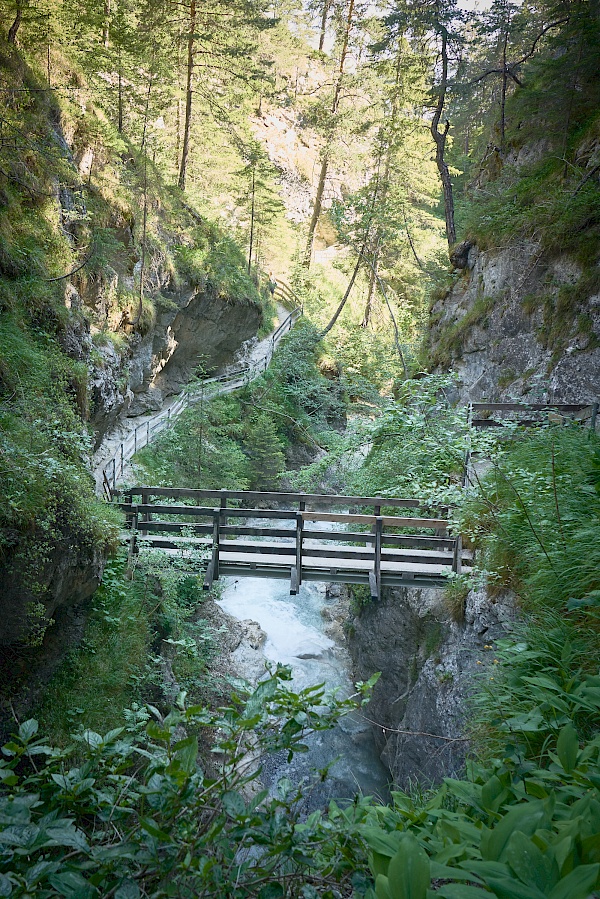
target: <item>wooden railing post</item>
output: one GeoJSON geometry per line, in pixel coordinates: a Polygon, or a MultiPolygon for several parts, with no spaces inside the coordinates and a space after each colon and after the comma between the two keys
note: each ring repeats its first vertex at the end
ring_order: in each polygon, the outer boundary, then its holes
{"type": "Polygon", "coordinates": [[[452,569],[455,574],[460,575],[462,572],[462,535],[458,535],[455,540],[454,556],[452,569]]]}
{"type": "MultiPolygon", "coordinates": [[[[142,514],[142,528],[140,531],[140,535],[143,537],[147,535],[148,531],[143,528],[143,522],[151,521],[151,513],[147,511],[142,514]]],[[[141,490],[141,505],[149,505],[149,492],[145,490],[141,490]]]]}
{"type": "Polygon", "coordinates": [[[137,551],[137,537],[138,519],[137,506],[132,506],[132,514],[130,520],[131,533],[128,550],[127,573],[128,579],[131,579],[133,572],[133,558],[137,551]]]}
{"type": "Polygon", "coordinates": [[[296,595],[302,582],[302,554],[303,532],[303,515],[301,510],[296,515],[296,554],[295,565],[292,569],[291,574],[290,595],[296,595]]]}
{"type": "Polygon", "coordinates": [[[383,522],[382,516],[378,515],[375,521],[374,563],[374,570],[369,573],[369,580],[371,595],[372,599],[377,600],[381,599],[381,564],[382,544],[383,522]]]}

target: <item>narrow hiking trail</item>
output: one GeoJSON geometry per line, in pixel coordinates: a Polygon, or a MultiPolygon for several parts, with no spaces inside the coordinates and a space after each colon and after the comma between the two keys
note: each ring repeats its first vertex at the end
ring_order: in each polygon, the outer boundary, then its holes
{"type": "MultiPolygon", "coordinates": [[[[114,481],[127,479],[134,473],[130,461],[137,450],[145,446],[187,407],[190,401],[190,396],[185,391],[167,398],[159,412],[149,416],[124,417],[104,437],[100,446],[93,454],[92,470],[98,495],[105,492],[107,470],[112,462],[119,475],[114,477],[114,481]]],[[[291,312],[277,300],[277,327],[266,337],[260,341],[255,337],[244,342],[230,363],[219,370],[214,378],[205,379],[205,395],[207,399],[233,391],[246,383],[243,373],[259,373],[262,366],[267,367],[279,340],[295,323],[298,317],[295,310],[291,312]],[[289,322],[289,328],[282,327],[289,322]]]]}

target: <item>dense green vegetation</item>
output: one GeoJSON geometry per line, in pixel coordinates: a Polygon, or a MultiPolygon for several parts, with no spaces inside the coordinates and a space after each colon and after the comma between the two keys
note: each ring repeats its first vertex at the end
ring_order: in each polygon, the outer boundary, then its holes
{"type": "MultiPolygon", "coordinates": [[[[286,275],[305,304],[306,320],[286,338],[268,371],[241,392],[209,402],[203,397],[137,459],[139,475],[158,484],[265,489],[283,485],[369,494],[420,496],[424,511],[454,503],[453,521],[477,552],[475,573],[451,584],[447,601],[459,623],[471,585],[515,592],[521,618],[478,681],[469,722],[470,755],[464,779],[394,795],[389,807],[365,797],[306,816],[303,801],[313,785],[282,782],[269,794],[259,782],[265,754],[305,752],[307,734],[330,726],[355,705],[313,687],[295,694],[287,668],[271,671],[254,692],[215,667],[222,641],[212,599],[201,592],[204,561],[142,552],[127,572],[121,556],[108,563],[80,646],[71,648],[39,703],[36,719],[17,721],[0,758],[0,896],[81,899],[198,896],[244,899],[436,899],[585,899],[600,892],[600,581],[600,447],[596,436],[575,425],[545,426],[532,435],[507,426],[498,441],[469,431],[463,411],[453,406],[453,379],[423,374],[421,349],[427,294],[439,298],[460,275],[447,272],[446,246],[468,237],[482,249],[531,244],[536,264],[567,254],[580,273],[556,291],[550,281],[522,300],[526,313],[542,309],[540,338],[557,359],[572,325],[594,345],[587,300],[599,288],[598,1],[535,0],[521,7],[499,0],[468,23],[452,1],[360,5],[350,1],[268,5],[256,0],[176,4],[163,0],[105,2],[0,0],[4,33],[0,50],[0,431],[0,562],[7,573],[5,590],[25,596],[21,673],[45,637],[48,569],[70,551],[77,570],[115,550],[119,519],[95,500],[88,472],[97,414],[91,383],[114,349],[113,386],[125,398],[131,359],[185,286],[228,304],[261,304],[266,334],[273,309],[260,267],[286,275]],[[488,460],[489,471],[463,490],[463,463],[468,450],[488,460]]],[[[495,303],[483,295],[437,339],[428,362],[446,366],[495,303]]],[[[355,699],[365,700],[371,684],[360,684],[355,699]]]]}
{"type": "Polygon", "coordinates": [[[286,451],[302,449],[311,456],[318,452],[344,423],[346,409],[337,370],[326,372],[334,377],[331,381],[318,369],[319,345],[317,330],[310,322],[302,321],[282,342],[269,369],[246,388],[226,397],[203,401],[200,393],[200,400],[185,411],[171,430],[162,435],[137,457],[139,470],[143,480],[162,485],[193,485],[197,487],[265,490],[272,489],[286,469],[286,451]]]}

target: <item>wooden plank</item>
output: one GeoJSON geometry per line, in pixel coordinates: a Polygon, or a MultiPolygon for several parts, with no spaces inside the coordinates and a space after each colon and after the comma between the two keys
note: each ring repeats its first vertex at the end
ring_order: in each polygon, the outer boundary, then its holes
{"type": "Polygon", "coordinates": [[[296,556],[296,548],[295,543],[286,545],[282,544],[249,543],[245,543],[236,541],[220,541],[220,552],[229,554],[239,552],[259,555],[269,555],[296,556]]]}
{"type": "Polygon", "coordinates": [[[290,585],[290,595],[297,595],[299,586],[298,579],[298,570],[296,566],[291,566],[290,585]]]}
{"type": "MultiPolygon", "coordinates": [[[[212,517],[214,512],[214,507],[178,506],[163,504],[144,504],[136,507],[142,512],[153,512],[159,514],[186,515],[194,517],[212,517]]],[[[117,507],[124,511],[128,511],[131,505],[130,503],[119,503],[117,507]]]]}
{"type": "Polygon", "coordinates": [[[382,545],[393,547],[408,547],[416,549],[420,547],[434,549],[448,549],[452,550],[454,547],[454,538],[422,535],[391,535],[383,533],[382,538],[382,545]]]}
{"type": "MultiPolygon", "coordinates": [[[[324,566],[320,559],[305,556],[303,562],[303,569],[306,571],[310,569],[325,569],[338,575],[343,582],[345,572],[373,570],[372,560],[353,559],[333,559],[331,565],[324,566]]],[[[246,565],[253,564],[265,568],[270,566],[290,569],[289,561],[290,555],[270,555],[260,556],[253,553],[233,552],[227,554],[227,566],[230,571],[238,563],[246,565]]],[[[425,572],[439,575],[447,574],[451,566],[439,564],[414,563],[402,561],[393,562],[381,561],[381,572],[411,572],[417,574],[425,572]]]]}
{"type": "Polygon", "coordinates": [[[541,412],[555,410],[563,412],[576,412],[585,408],[587,404],[572,404],[548,403],[544,404],[534,403],[472,403],[471,407],[473,411],[539,411],[541,412]]]}
{"type": "MultiPolygon", "coordinates": [[[[438,530],[446,530],[448,523],[446,519],[424,518],[417,518],[393,516],[382,516],[381,519],[384,526],[424,528],[432,528],[438,530]]],[[[376,517],[367,515],[359,515],[330,513],[306,512],[303,515],[305,520],[322,521],[329,521],[339,523],[358,523],[371,524],[375,523],[376,517]]]]}
{"type": "Polygon", "coordinates": [[[198,524],[187,522],[170,522],[155,520],[154,521],[146,522],[144,524],[145,531],[149,533],[152,532],[180,533],[183,529],[191,531],[195,534],[210,535],[213,531],[213,524],[198,524]]]}
{"type": "Polygon", "coordinates": [[[220,530],[221,535],[247,537],[284,538],[295,539],[296,529],[261,528],[257,527],[232,525],[223,525],[220,530]]]}
{"type": "Polygon", "coordinates": [[[343,543],[347,542],[366,543],[374,543],[375,538],[373,533],[369,532],[337,531],[327,531],[315,529],[304,528],[304,536],[305,540],[321,540],[331,542],[338,542],[343,543]]]}
{"type": "MultiPolygon", "coordinates": [[[[230,499],[297,503],[303,501],[308,504],[341,505],[356,506],[407,507],[417,507],[422,504],[420,500],[413,498],[381,497],[363,497],[351,495],[338,495],[308,494],[281,492],[233,491],[227,490],[225,495],[230,499]]],[[[223,491],[219,490],[188,488],[174,488],[143,486],[134,486],[130,492],[135,495],[139,495],[143,490],[150,496],[166,497],[170,498],[215,499],[221,500],[223,491]]]]}

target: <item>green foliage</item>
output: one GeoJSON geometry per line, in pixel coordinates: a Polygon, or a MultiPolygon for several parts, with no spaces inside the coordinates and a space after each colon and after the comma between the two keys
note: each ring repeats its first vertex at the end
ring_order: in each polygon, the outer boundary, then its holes
{"type": "Polygon", "coordinates": [[[345,411],[338,384],[325,378],[317,369],[318,341],[316,329],[309,323],[300,323],[282,341],[267,372],[235,395],[201,400],[187,409],[173,426],[136,457],[145,475],[156,483],[171,485],[195,485],[207,488],[253,489],[274,490],[285,467],[285,450],[292,443],[308,445],[312,450],[343,418],[345,411]]]}
{"type": "MultiPolygon", "coordinates": [[[[279,666],[253,692],[242,687],[228,706],[213,712],[199,705],[186,707],[184,692],[166,718],[149,705],[150,718],[134,712],[131,726],[115,728],[104,735],[90,729],[80,730],[66,748],[58,750],[38,735],[38,721],[26,720],[4,747],[0,767],[0,888],[6,897],[37,897],[166,896],[295,897],[333,899],[338,890],[360,884],[363,865],[355,823],[364,817],[364,802],[341,809],[333,804],[329,815],[316,812],[307,819],[301,817],[301,789],[282,779],[273,795],[262,789],[258,780],[263,753],[285,752],[291,760],[293,753],[306,751],[306,736],[332,726],[341,715],[356,708],[356,700],[339,700],[317,685],[295,693],[287,686],[291,673],[279,666]],[[205,735],[213,740],[211,752],[204,761],[206,772],[199,767],[198,748],[205,735]]],[[[373,682],[357,685],[362,702],[366,700],[373,682]]]]}
{"type": "Polygon", "coordinates": [[[512,585],[519,593],[523,602],[534,609],[550,608],[559,611],[565,609],[570,598],[584,600],[600,587],[599,578],[600,498],[597,488],[597,473],[600,448],[598,439],[579,425],[561,427],[546,427],[508,444],[483,482],[481,491],[465,509],[460,527],[464,533],[469,533],[484,553],[482,564],[490,573],[491,583],[512,585]]]}

